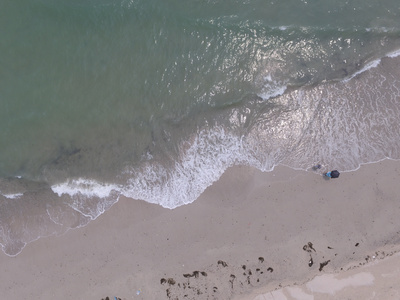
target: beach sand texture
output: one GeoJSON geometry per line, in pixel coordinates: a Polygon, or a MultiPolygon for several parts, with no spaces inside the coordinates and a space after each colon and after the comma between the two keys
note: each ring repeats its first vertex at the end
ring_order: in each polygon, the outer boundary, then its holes
{"type": "Polygon", "coordinates": [[[99,299],[116,296],[123,299],[339,299],[375,299],[398,299],[398,288],[393,280],[399,272],[400,258],[396,254],[399,244],[400,222],[399,183],[400,161],[385,160],[377,163],[364,165],[357,171],[342,173],[338,179],[324,180],[320,174],[294,170],[279,165],[273,172],[265,173],[246,167],[232,167],[194,203],[171,210],[141,201],[123,198],[105,214],[83,228],[72,230],[59,237],[43,238],[28,245],[18,256],[11,258],[1,253],[0,260],[2,267],[0,286],[3,299],[99,299]],[[391,294],[383,298],[379,286],[391,294]],[[392,282],[390,288],[385,282],[392,282]]]}
{"type": "Polygon", "coordinates": [[[294,285],[259,294],[258,296],[251,295],[240,298],[243,300],[247,299],[258,300],[289,300],[348,299],[383,299],[394,300],[400,298],[400,288],[398,282],[400,275],[400,257],[399,253],[393,254],[389,252],[389,256],[382,260],[379,254],[385,256],[381,251],[373,259],[374,261],[360,267],[353,268],[337,273],[319,275],[304,284],[298,285],[294,285]]]}

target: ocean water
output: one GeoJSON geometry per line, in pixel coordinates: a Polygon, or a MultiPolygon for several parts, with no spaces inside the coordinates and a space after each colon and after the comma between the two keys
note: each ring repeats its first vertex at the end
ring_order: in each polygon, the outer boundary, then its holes
{"type": "Polygon", "coordinates": [[[400,159],[400,6],[397,0],[326,0],[318,1],[292,0],[269,1],[259,0],[67,0],[22,0],[0,2],[0,243],[5,254],[15,256],[29,243],[43,236],[59,235],[70,229],[83,226],[107,211],[123,195],[172,208],[191,203],[228,168],[235,165],[248,165],[268,172],[279,164],[306,170],[316,163],[322,164],[324,169],[355,170],[362,164],[387,158],[400,159]]]}

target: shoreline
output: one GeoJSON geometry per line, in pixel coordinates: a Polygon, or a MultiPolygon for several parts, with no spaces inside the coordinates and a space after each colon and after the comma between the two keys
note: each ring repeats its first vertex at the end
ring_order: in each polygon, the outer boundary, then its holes
{"type": "Polygon", "coordinates": [[[249,167],[234,167],[228,170],[193,203],[170,210],[157,205],[122,197],[109,211],[84,227],[69,231],[62,236],[43,238],[30,244],[16,257],[0,256],[0,261],[4,270],[0,285],[5,297],[12,299],[72,299],[76,298],[95,299],[118,297],[122,299],[248,299],[255,291],[274,285],[271,290],[296,282],[305,282],[322,274],[338,272],[350,263],[360,263],[369,255],[388,245],[400,245],[400,221],[398,217],[400,210],[396,198],[400,189],[397,183],[400,173],[400,161],[386,160],[371,164],[363,165],[356,171],[342,173],[339,179],[324,180],[321,175],[312,172],[298,171],[279,165],[271,172],[264,173],[249,167]],[[302,250],[307,243],[312,243],[312,249],[302,250]],[[329,262],[319,271],[320,263],[329,262]],[[314,264],[309,268],[310,256],[314,264]]]}

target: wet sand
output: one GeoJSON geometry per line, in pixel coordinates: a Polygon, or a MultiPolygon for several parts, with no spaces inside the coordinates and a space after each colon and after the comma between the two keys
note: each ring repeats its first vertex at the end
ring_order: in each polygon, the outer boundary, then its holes
{"type": "MultiPolygon", "coordinates": [[[[358,280],[368,284],[359,285],[374,290],[380,279],[389,278],[366,269],[378,265],[382,266],[381,274],[393,274],[398,271],[400,259],[395,254],[400,243],[400,205],[398,201],[400,170],[400,161],[385,160],[381,162],[362,166],[358,171],[342,173],[338,179],[324,180],[320,174],[294,170],[281,166],[267,174],[248,167],[232,167],[194,203],[172,210],[141,201],[123,198],[106,213],[83,228],[72,230],[59,237],[43,238],[27,246],[18,256],[11,258],[1,253],[0,260],[3,269],[0,288],[5,299],[97,299],[118,297],[124,299],[266,299],[273,290],[289,299],[331,299],[321,295],[328,294],[334,297],[351,289],[356,289],[358,280]],[[334,288],[334,278],[350,278],[350,288],[334,288]],[[317,285],[319,278],[332,287],[327,293],[317,285]],[[297,292],[305,294],[303,298],[291,296],[297,292]],[[394,263],[384,263],[390,259],[394,263]]],[[[341,294],[350,299],[362,299],[354,294],[341,294]]]]}

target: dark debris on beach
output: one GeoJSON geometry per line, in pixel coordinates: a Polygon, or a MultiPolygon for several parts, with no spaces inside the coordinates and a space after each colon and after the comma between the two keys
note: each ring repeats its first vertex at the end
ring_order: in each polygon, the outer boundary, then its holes
{"type": "Polygon", "coordinates": [[[319,271],[321,272],[324,267],[331,261],[329,260],[326,261],[321,263],[320,264],[319,271]]]}
{"type": "Polygon", "coordinates": [[[216,265],[211,265],[206,271],[194,271],[190,273],[186,273],[182,274],[183,279],[163,278],[160,279],[160,284],[165,286],[166,295],[168,299],[180,299],[181,296],[185,299],[197,299],[201,295],[207,296],[207,299],[220,299],[220,293],[229,289],[232,295],[247,289],[248,287],[252,288],[264,284],[271,278],[269,274],[275,270],[271,267],[265,266],[263,257],[257,257],[259,258],[248,264],[231,265],[222,260],[218,260],[216,265]],[[217,285],[208,278],[209,274],[213,279],[216,276],[222,280],[217,285]]]}

